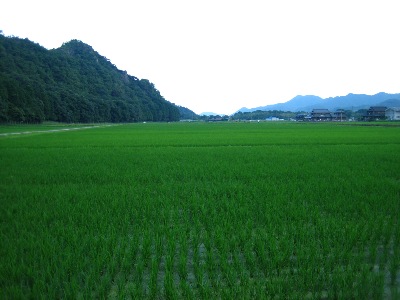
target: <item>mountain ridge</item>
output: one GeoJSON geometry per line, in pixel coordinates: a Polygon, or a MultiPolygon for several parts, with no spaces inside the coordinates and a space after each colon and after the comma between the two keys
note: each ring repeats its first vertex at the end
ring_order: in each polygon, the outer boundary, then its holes
{"type": "Polygon", "coordinates": [[[286,102],[252,108],[241,108],[236,112],[250,112],[258,110],[267,111],[272,110],[291,111],[295,112],[300,111],[310,112],[312,109],[319,108],[324,108],[332,110],[341,109],[345,109],[354,110],[366,108],[377,105],[385,101],[392,100],[400,100],[400,93],[392,94],[381,92],[373,95],[359,94],[348,93],[348,95],[323,98],[313,95],[298,95],[286,102]]]}

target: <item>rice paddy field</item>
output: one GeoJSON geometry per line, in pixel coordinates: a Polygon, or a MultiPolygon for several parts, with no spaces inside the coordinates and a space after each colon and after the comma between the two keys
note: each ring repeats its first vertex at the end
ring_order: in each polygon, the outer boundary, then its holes
{"type": "MultiPolygon", "coordinates": [[[[106,299],[399,299],[400,290],[400,126],[365,126],[361,124],[259,123],[226,123],[156,123],[103,126],[66,131],[51,131],[34,125],[34,132],[16,135],[0,134],[0,297],[4,299],[106,299]]],[[[0,127],[0,133],[31,132],[30,126],[14,128],[0,127]]]]}

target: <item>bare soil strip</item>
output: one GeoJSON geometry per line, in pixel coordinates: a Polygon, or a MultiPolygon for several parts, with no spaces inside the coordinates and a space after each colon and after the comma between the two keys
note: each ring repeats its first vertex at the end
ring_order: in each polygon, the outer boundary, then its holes
{"type": "Polygon", "coordinates": [[[0,136],[19,135],[23,135],[37,133],[48,133],[55,132],[68,131],[77,130],[95,128],[106,127],[115,126],[113,125],[96,125],[94,126],[85,126],[81,127],[65,128],[48,130],[34,131],[17,132],[7,133],[1,133],[0,136]]]}

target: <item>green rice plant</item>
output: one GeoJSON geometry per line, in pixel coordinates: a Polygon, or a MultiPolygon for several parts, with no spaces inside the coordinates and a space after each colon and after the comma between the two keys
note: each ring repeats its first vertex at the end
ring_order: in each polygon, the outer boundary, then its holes
{"type": "Polygon", "coordinates": [[[187,279],[187,262],[188,264],[187,252],[182,252],[184,253],[180,253],[179,260],[178,273],[180,277],[181,281],[186,281],[187,279]]]}
{"type": "Polygon", "coordinates": [[[193,289],[187,282],[188,281],[181,281],[180,288],[182,292],[182,298],[185,299],[195,299],[193,289]]]}
{"type": "Polygon", "coordinates": [[[144,282],[143,276],[145,267],[144,266],[144,262],[141,260],[139,260],[134,271],[134,282],[135,282],[140,294],[143,294],[145,289],[143,286],[143,280],[144,282]]]}
{"type": "Polygon", "coordinates": [[[167,269],[165,276],[164,283],[164,289],[165,299],[177,299],[177,294],[173,278],[172,271],[173,270],[167,269]]]}
{"type": "Polygon", "coordinates": [[[396,246],[396,240],[398,240],[398,237],[397,237],[393,243],[393,251],[391,257],[391,259],[389,265],[390,278],[390,282],[392,286],[396,286],[397,283],[396,282],[398,275],[400,272],[400,250],[398,246],[396,246]]]}
{"type": "Polygon", "coordinates": [[[158,289],[158,278],[159,268],[158,259],[155,257],[154,256],[151,260],[151,266],[150,268],[151,272],[149,285],[150,293],[150,297],[154,297],[157,295],[158,289]]]}

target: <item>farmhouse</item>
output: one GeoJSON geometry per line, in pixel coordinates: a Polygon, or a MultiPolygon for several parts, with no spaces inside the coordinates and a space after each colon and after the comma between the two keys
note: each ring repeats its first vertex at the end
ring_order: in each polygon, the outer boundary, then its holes
{"type": "Polygon", "coordinates": [[[347,117],[344,110],[343,109],[340,109],[336,110],[333,114],[333,121],[347,121],[347,117]]]}
{"type": "Polygon", "coordinates": [[[386,109],[385,113],[385,117],[389,120],[400,120],[400,107],[392,107],[387,109],[386,109]]]}
{"type": "Polygon", "coordinates": [[[305,114],[297,114],[295,118],[297,122],[298,121],[305,121],[305,118],[308,116],[305,114]]]}
{"type": "Polygon", "coordinates": [[[313,109],[311,113],[311,121],[331,121],[333,117],[332,116],[331,112],[327,109],[313,109]]]}
{"type": "Polygon", "coordinates": [[[311,113],[308,115],[304,114],[300,114],[296,115],[296,121],[347,121],[348,119],[347,114],[346,116],[345,110],[341,109],[337,109],[336,111],[332,113],[327,109],[313,109],[311,113]]]}
{"type": "Polygon", "coordinates": [[[364,122],[365,121],[372,121],[385,120],[386,118],[385,114],[387,107],[383,106],[371,106],[363,117],[364,122]]]}

